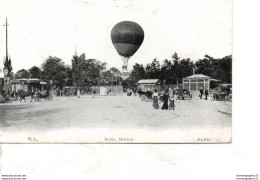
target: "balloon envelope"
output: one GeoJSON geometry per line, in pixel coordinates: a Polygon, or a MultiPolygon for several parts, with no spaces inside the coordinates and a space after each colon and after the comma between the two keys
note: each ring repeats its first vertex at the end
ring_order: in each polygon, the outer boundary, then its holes
{"type": "Polygon", "coordinates": [[[141,26],[138,24],[134,22],[128,21],[124,21],[119,23],[114,26],[111,32],[111,36],[112,42],[119,55],[126,57],[130,57],[131,56],[138,50],[142,43],[144,38],[144,32],[141,26]]]}

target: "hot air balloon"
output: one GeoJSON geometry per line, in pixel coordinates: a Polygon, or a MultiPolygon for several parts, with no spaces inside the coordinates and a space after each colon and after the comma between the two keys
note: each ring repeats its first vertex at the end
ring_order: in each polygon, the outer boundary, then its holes
{"type": "Polygon", "coordinates": [[[112,28],[111,32],[111,36],[112,42],[115,48],[123,61],[122,71],[123,75],[129,74],[128,73],[127,69],[128,61],[132,55],[133,56],[136,51],[138,50],[142,43],[144,39],[144,32],[141,26],[138,24],[134,22],[128,21],[123,21],[118,23],[112,28]]]}

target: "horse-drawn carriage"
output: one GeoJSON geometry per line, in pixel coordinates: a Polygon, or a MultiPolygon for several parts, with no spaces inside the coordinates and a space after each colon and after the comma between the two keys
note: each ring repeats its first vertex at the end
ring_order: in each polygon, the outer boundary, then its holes
{"type": "Polygon", "coordinates": [[[212,98],[214,99],[212,100],[223,101],[231,101],[232,99],[231,85],[227,84],[219,84],[216,88],[212,89],[210,89],[210,93],[212,98]]]}
{"type": "Polygon", "coordinates": [[[42,100],[43,99],[45,101],[52,101],[53,99],[53,97],[48,91],[44,92],[36,92],[36,93],[24,91],[25,90],[18,90],[16,94],[16,100],[18,96],[20,99],[20,103],[22,100],[26,101],[26,97],[30,97],[29,96],[31,97],[31,101],[34,100],[38,102],[42,100]]]}
{"type": "Polygon", "coordinates": [[[43,99],[45,101],[52,101],[53,100],[53,96],[49,93],[47,92],[43,92],[45,93],[38,92],[38,94],[37,92],[35,96],[34,94],[35,98],[34,97],[35,101],[41,101],[43,99]]]}

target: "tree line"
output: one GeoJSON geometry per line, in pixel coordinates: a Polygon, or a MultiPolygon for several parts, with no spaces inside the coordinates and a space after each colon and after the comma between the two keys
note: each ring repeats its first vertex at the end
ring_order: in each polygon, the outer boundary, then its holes
{"type": "Polygon", "coordinates": [[[17,78],[15,79],[28,78],[36,78],[46,82],[48,87],[52,84],[54,88],[62,89],[65,86],[72,86],[81,87],[81,88],[99,85],[113,85],[120,84],[122,80],[120,71],[114,67],[107,69],[105,61],[104,63],[96,59],[86,59],[85,55],[84,53],[79,56],[75,55],[73,56],[71,65],[66,65],[63,60],[57,57],[50,56],[42,63],[41,67],[35,66],[32,67],[27,70],[25,69],[18,70],[16,73],[11,75],[11,79],[17,78]]]}
{"type": "Polygon", "coordinates": [[[42,63],[41,67],[34,66],[27,70],[23,69],[19,70],[16,74],[12,74],[13,78],[37,78],[43,81],[50,82],[56,87],[61,89],[65,86],[88,87],[100,85],[117,85],[121,84],[125,87],[135,87],[138,80],[143,79],[160,79],[166,84],[173,84],[182,83],[182,78],[192,75],[194,73],[207,75],[219,80],[224,83],[231,83],[232,79],[232,57],[231,55],[216,59],[208,55],[201,59],[195,62],[188,58],[181,59],[177,53],[175,52],[170,59],[165,59],[162,64],[155,58],[149,63],[144,66],[144,65],[137,63],[133,65],[133,68],[128,79],[122,80],[120,71],[117,68],[113,67],[109,69],[106,66],[107,64],[96,59],[87,59],[84,53],[79,56],[74,54],[71,65],[66,65],[62,59],[56,57],[50,56],[42,63]]]}
{"type": "Polygon", "coordinates": [[[215,79],[219,80],[223,83],[231,83],[232,79],[232,55],[226,56],[222,58],[217,59],[207,55],[202,59],[197,60],[199,61],[194,62],[189,58],[181,59],[176,52],[171,56],[171,59],[165,59],[162,64],[155,58],[149,63],[145,66],[141,64],[137,63],[133,65],[133,69],[130,74],[130,77],[123,83],[127,86],[131,87],[135,85],[138,80],[143,79],[159,79],[166,84],[181,84],[183,78],[189,76],[194,74],[192,73],[198,74],[202,74],[210,76],[215,79]]]}

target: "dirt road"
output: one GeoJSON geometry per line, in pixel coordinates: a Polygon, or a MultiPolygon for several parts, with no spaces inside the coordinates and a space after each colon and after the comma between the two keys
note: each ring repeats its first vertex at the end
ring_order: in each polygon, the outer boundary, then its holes
{"type": "Polygon", "coordinates": [[[130,138],[125,142],[197,142],[201,141],[210,142],[227,142],[231,140],[231,102],[220,102],[208,100],[202,100],[198,98],[194,98],[190,101],[176,101],[176,109],[171,111],[156,110],[152,108],[152,102],[141,102],[138,97],[118,96],[97,96],[93,98],[90,96],[82,96],[81,98],[71,97],[54,97],[54,101],[30,102],[16,102],[0,104],[0,122],[1,142],[30,142],[27,137],[36,137],[35,142],[114,142],[122,143],[118,138],[130,138]]]}

